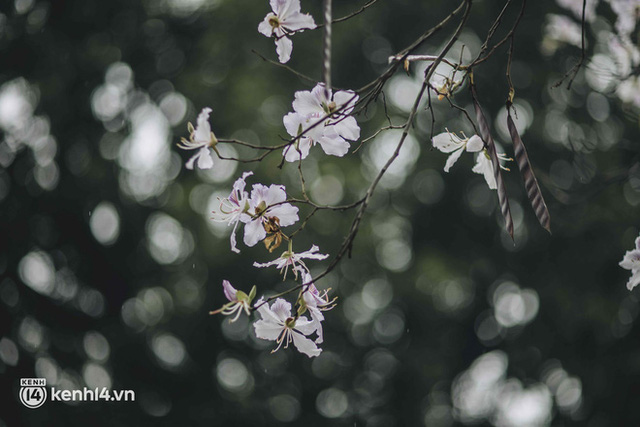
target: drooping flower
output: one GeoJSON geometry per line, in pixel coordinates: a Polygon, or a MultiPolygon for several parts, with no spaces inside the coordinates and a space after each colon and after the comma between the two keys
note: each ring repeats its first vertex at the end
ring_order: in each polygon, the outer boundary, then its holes
{"type": "Polygon", "coordinates": [[[631,276],[627,284],[628,290],[631,290],[639,284],[640,284],[640,235],[635,241],[635,249],[626,252],[623,259],[619,264],[622,267],[626,269],[631,271],[631,276]]]}
{"type": "MultiPolygon", "coordinates": [[[[497,189],[493,165],[487,150],[484,149],[478,153],[476,160],[476,165],[472,169],[473,173],[482,174],[490,189],[494,190],[497,189]]],[[[499,161],[511,161],[512,159],[507,157],[505,154],[498,153],[498,157],[499,161]]],[[[500,164],[501,169],[509,171],[509,169],[501,165],[500,164]]]]}
{"type": "Polygon", "coordinates": [[[287,348],[289,344],[293,341],[294,346],[302,353],[310,357],[318,356],[322,352],[311,339],[306,337],[314,332],[316,329],[314,322],[310,321],[304,316],[300,316],[296,318],[291,316],[291,305],[283,299],[279,298],[269,307],[261,298],[256,304],[257,309],[262,318],[254,323],[255,334],[258,338],[277,342],[278,346],[272,352],[276,351],[282,347],[287,348]]]}
{"type": "Polygon", "coordinates": [[[298,221],[298,208],[288,203],[284,203],[286,199],[286,191],[284,185],[271,185],[268,187],[261,184],[254,184],[252,188],[250,201],[251,211],[251,219],[247,221],[245,226],[244,243],[248,246],[253,246],[266,237],[268,231],[271,233],[277,232],[278,228],[291,225],[298,221]]]}
{"type": "Polygon", "coordinates": [[[218,210],[214,210],[212,220],[219,222],[225,222],[230,226],[234,225],[230,237],[231,248],[233,252],[239,253],[236,244],[236,230],[240,222],[246,223],[251,221],[251,217],[248,213],[251,207],[248,194],[245,190],[246,183],[245,181],[247,177],[253,175],[253,172],[244,172],[242,177],[237,179],[233,184],[233,188],[228,198],[220,200],[220,204],[218,210]]]}
{"type": "Polygon", "coordinates": [[[293,270],[296,278],[299,270],[301,269],[307,271],[309,270],[303,260],[304,259],[309,259],[322,260],[326,259],[329,255],[317,253],[320,249],[314,244],[309,250],[301,253],[294,253],[291,248],[286,251],[278,258],[272,261],[265,263],[254,262],[253,267],[264,268],[271,266],[275,266],[283,273],[285,278],[289,267],[293,270]]]}
{"type": "Polygon", "coordinates": [[[329,290],[325,290],[321,292],[315,287],[311,274],[307,271],[301,268],[300,268],[302,284],[306,286],[302,294],[302,299],[299,311],[299,313],[304,314],[305,309],[309,311],[312,321],[315,325],[317,336],[315,342],[319,344],[323,342],[323,332],[322,321],[324,321],[324,316],[321,311],[327,311],[333,308],[335,299],[329,300],[327,295],[329,290]]]}
{"type": "Polygon", "coordinates": [[[430,81],[431,84],[436,91],[438,100],[442,100],[446,97],[450,97],[458,87],[462,84],[463,80],[463,75],[456,77],[454,69],[449,76],[437,74],[434,74],[430,81]]]}
{"type": "Polygon", "coordinates": [[[267,37],[274,37],[278,56],[280,62],[285,63],[289,61],[293,46],[292,41],[287,37],[295,32],[300,32],[306,29],[315,29],[316,27],[313,17],[308,14],[301,14],[300,0],[270,0],[272,12],[268,13],[262,22],[258,25],[258,31],[267,37]]]}
{"type": "Polygon", "coordinates": [[[177,147],[187,150],[199,150],[187,162],[185,167],[192,170],[197,159],[197,166],[201,169],[210,169],[214,163],[209,148],[216,150],[215,146],[218,142],[214,134],[211,130],[208,120],[211,112],[211,108],[207,107],[202,110],[197,119],[197,125],[195,129],[191,123],[187,123],[190,134],[189,140],[183,137],[177,147]]]}
{"type": "Polygon", "coordinates": [[[322,129],[321,136],[315,138],[327,155],[342,156],[347,153],[349,146],[348,141],[356,141],[360,136],[360,129],[355,118],[351,114],[359,97],[354,91],[337,91],[333,94],[331,89],[327,90],[323,83],[319,83],[310,91],[299,91],[295,93],[295,98],[292,104],[295,112],[305,117],[313,123],[329,115],[320,128],[322,129]]]}
{"type": "Polygon", "coordinates": [[[484,144],[481,138],[477,135],[468,138],[463,134],[462,138],[446,130],[447,131],[433,137],[432,141],[435,148],[444,153],[451,153],[447,160],[444,169],[445,172],[449,172],[450,168],[454,165],[464,151],[471,152],[477,152],[483,149],[484,144]]]}
{"type": "Polygon", "coordinates": [[[248,295],[244,292],[236,289],[232,286],[228,280],[223,280],[223,291],[229,302],[223,305],[220,309],[210,312],[211,315],[221,313],[224,315],[236,315],[229,322],[235,322],[243,311],[249,316],[251,311],[251,303],[256,294],[256,288],[254,285],[248,295]]]}

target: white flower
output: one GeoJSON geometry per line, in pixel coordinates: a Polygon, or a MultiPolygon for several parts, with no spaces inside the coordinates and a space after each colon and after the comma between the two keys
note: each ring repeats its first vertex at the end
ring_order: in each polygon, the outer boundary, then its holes
{"type": "Polygon", "coordinates": [[[272,185],[268,187],[261,184],[254,184],[252,188],[250,201],[251,211],[250,213],[252,217],[245,225],[244,243],[248,246],[253,246],[266,237],[267,233],[264,226],[269,223],[274,223],[279,227],[283,227],[291,225],[298,221],[298,208],[288,203],[283,203],[286,199],[286,191],[284,185],[272,185]]]}
{"type": "MultiPolygon", "coordinates": [[[[494,190],[497,189],[493,165],[487,150],[485,149],[478,153],[475,165],[472,170],[475,173],[483,175],[490,189],[494,190]]],[[[507,157],[503,154],[499,153],[498,156],[499,161],[511,161],[512,159],[507,157]]],[[[501,169],[509,171],[509,169],[501,165],[500,164],[501,169]]]]}
{"type": "Polygon", "coordinates": [[[197,119],[197,125],[195,130],[190,122],[187,126],[190,133],[190,140],[182,138],[178,146],[183,149],[188,150],[194,150],[198,149],[198,152],[189,159],[185,165],[187,169],[192,169],[197,159],[197,164],[200,169],[210,169],[213,165],[213,160],[209,148],[215,148],[217,141],[208,121],[212,109],[207,107],[202,110],[197,119]]]}
{"type": "Polygon", "coordinates": [[[312,129],[304,134],[311,140],[304,143],[309,146],[318,142],[327,155],[344,156],[349,150],[349,141],[356,141],[360,136],[360,129],[354,117],[349,115],[353,110],[358,99],[358,95],[351,91],[338,91],[333,95],[331,90],[325,90],[325,85],[321,83],[314,87],[312,91],[299,91],[295,93],[295,98],[292,105],[295,111],[300,117],[293,116],[283,119],[288,132],[293,136],[298,136],[300,132],[300,124],[304,130],[313,125],[312,129]],[[323,123],[317,124],[320,119],[330,116],[323,123]]]}
{"type": "Polygon", "coordinates": [[[433,87],[437,92],[437,96],[438,100],[441,100],[452,95],[457,88],[462,84],[463,78],[462,74],[456,78],[455,74],[455,70],[452,70],[450,77],[438,74],[434,74],[430,82],[433,87]]]}
{"type": "Polygon", "coordinates": [[[248,193],[244,191],[246,184],[245,179],[249,176],[253,175],[253,172],[245,172],[242,177],[237,179],[233,185],[233,188],[228,198],[220,200],[220,205],[218,209],[213,211],[213,220],[219,222],[227,222],[229,226],[234,225],[230,237],[231,248],[233,252],[239,253],[236,244],[236,230],[240,222],[246,223],[251,221],[251,217],[248,213],[251,207],[249,201],[248,193]]]}
{"type": "Polygon", "coordinates": [[[290,249],[286,251],[278,258],[272,261],[265,263],[260,263],[254,262],[253,267],[263,268],[271,266],[275,266],[283,273],[285,277],[290,266],[292,268],[296,277],[298,272],[301,268],[308,272],[308,269],[302,260],[303,259],[308,259],[323,260],[327,258],[327,254],[318,254],[319,248],[314,244],[309,250],[301,253],[295,253],[290,249]]]}
{"type": "Polygon", "coordinates": [[[299,267],[299,269],[302,274],[302,284],[307,285],[302,295],[303,307],[309,311],[312,321],[315,325],[317,336],[315,342],[319,344],[323,342],[323,333],[322,322],[325,318],[321,311],[327,311],[333,308],[335,299],[331,300],[327,297],[328,289],[321,292],[317,289],[312,281],[312,276],[305,270],[299,267]]]}
{"type": "Polygon", "coordinates": [[[274,341],[279,345],[272,352],[276,351],[284,344],[285,349],[293,341],[294,346],[301,352],[310,357],[318,356],[322,350],[318,348],[314,342],[305,336],[312,334],[316,329],[314,323],[303,316],[298,317],[297,319],[291,316],[291,305],[283,299],[278,298],[270,308],[261,298],[256,305],[262,318],[253,324],[257,338],[274,341]]]}
{"type": "Polygon", "coordinates": [[[293,46],[291,40],[286,36],[296,32],[300,32],[306,29],[315,29],[316,25],[312,17],[307,14],[301,14],[300,0],[270,0],[270,4],[273,12],[268,13],[262,22],[258,25],[258,31],[267,37],[275,37],[276,48],[279,60],[282,64],[288,62],[290,58],[293,46]]]}
{"type": "Polygon", "coordinates": [[[623,259],[619,264],[622,267],[626,269],[631,271],[631,276],[627,284],[627,288],[631,290],[639,284],[640,284],[640,235],[635,241],[635,250],[627,251],[623,259]]]}
{"type": "Polygon", "coordinates": [[[242,291],[236,290],[227,280],[223,280],[223,290],[226,297],[230,302],[225,304],[220,309],[210,312],[211,315],[221,313],[224,315],[236,315],[229,322],[235,322],[243,310],[249,317],[251,308],[251,303],[256,294],[256,288],[254,285],[252,288],[249,295],[248,295],[242,291]]]}
{"type": "Polygon", "coordinates": [[[463,133],[463,138],[461,138],[454,133],[447,131],[433,137],[432,141],[435,148],[444,153],[451,153],[447,160],[444,169],[445,172],[449,172],[450,169],[460,157],[463,151],[473,152],[477,152],[483,149],[484,145],[482,140],[479,136],[475,135],[468,139],[463,133]]]}

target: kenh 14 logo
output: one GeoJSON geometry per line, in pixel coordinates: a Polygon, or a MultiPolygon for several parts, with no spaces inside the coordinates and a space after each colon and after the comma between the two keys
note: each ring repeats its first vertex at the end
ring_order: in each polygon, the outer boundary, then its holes
{"type": "Polygon", "coordinates": [[[19,397],[22,404],[28,408],[33,409],[37,408],[43,405],[47,398],[46,379],[42,378],[22,378],[20,381],[21,388],[19,393],[19,397]]]}

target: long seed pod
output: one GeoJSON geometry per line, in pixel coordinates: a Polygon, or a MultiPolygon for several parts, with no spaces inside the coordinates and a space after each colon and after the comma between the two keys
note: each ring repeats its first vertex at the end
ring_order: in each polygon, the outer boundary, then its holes
{"type": "Polygon", "coordinates": [[[501,170],[496,148],[492,137],[488,123],[477,99],[477,95],[472,75],[471,74],[470,84],[471,92],[480,134],[487,147],[491,160],[497,188],[498,198],[502,215],[505,220],[505,227],[512,239],[514,233],[512,216],[511,216],[508,197],[503,179],[502,178],[501,170]]]}
{"type": "Polygon", "coordinates": [[[528,198],[533,209],[540,224],[550,233],[550,215],[546,204],[543,197],[537,180],[531,166],[525,146],[518,132],[510,113],[510,108],[507,108],[507,124],[514,147],[515,156],[520,171],[523,177],[528,198]]]}
{"type": "Polygon", "coordinates": [[[323,62],[322,75],[325,85],[325,89],[327,97],[331,88],[331,57],[332,25],[332,0],[324,0],[323,5],[324,19],[323,50],[323,62]]]}

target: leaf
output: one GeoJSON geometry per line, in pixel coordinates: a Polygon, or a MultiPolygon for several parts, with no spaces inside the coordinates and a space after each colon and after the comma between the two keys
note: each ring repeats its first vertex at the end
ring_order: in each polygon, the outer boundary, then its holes
{"type": "Polygon", "coordinates": [[[515,156],[518,166],[523,177],[528,198],[533,209],[540,224],[550,233],[550,215],[542,194],[537,180],[531,166],[525,146],[521,139],[508,109],[507,114],[507,123],[514,147],[515,156]]]}
{"type": "Polygon", "coordinates": [[[477,95],[473,79],[471,79],[471,92],[480,134],[487,147],[492,163],[497,189],[498,196],[501,212],[505,220],[505,227],[512,239],[514,231],[513,226],[513,221],[511,216],[508,197],[503,179],[495,145],[491,135],[489,125],[479,104],[477,99],[477,95]]]}

